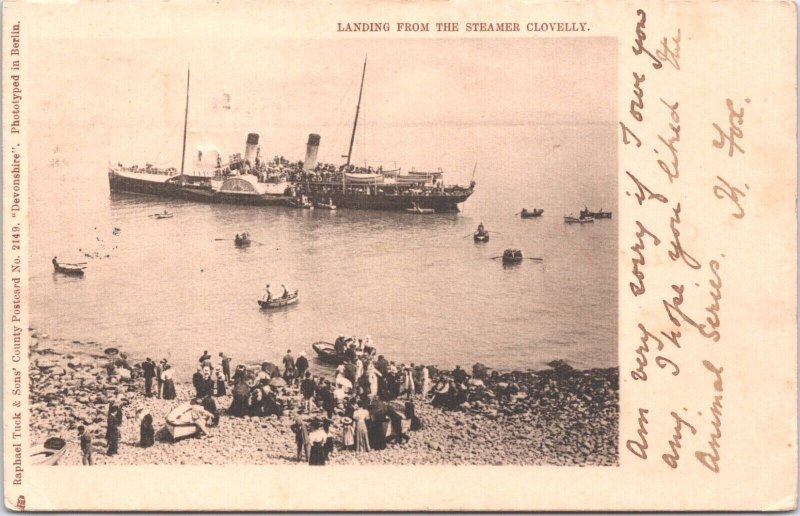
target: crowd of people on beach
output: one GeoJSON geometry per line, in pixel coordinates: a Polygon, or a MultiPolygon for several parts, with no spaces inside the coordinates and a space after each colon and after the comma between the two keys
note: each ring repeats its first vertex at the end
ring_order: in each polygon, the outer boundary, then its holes
{"type": "MultiPolygon", "coordinates": [[[[378,354],[369,336],[363,339],[339,337],[334,344],[337,366],[331,378],[311,370],[311,363],[304,351],[295,356],[289,348],[279,366],[268,361],[256,366],[240,364],[232,370],[232,358],[221,351],[216,361],[206,350],[198,359],[197,368],[192,377],[191,420],[198,427],[194,437],[203,438],[211,433],[223,417],[293,417],[292,431],[294,435],[298,460],[314,465],[324,465],[336,450],[362,452],[385,449],[388,444],[403,444],[410,439],[409,432],[422,428],[422,422],[416,414],[415,403],[432,401],[442,405],[442,399],[459,400],[457,393],[465,390],[469,376],[457,367],[458,378],[449,380],[434,393],[430,367],[397,364],[378,354]],[[219,401],[222,396],[231,396],[230,406],[220,409],[219,401]]],[[[108,363],[109,373],[134,381],[143,378],[143,396],[176,401],[174,370],[166,358],[156,362],[149,357],[142,363],[131,365],[125,352],[108,363]]],[[[109,407],[105,434],[109,456],[118,453],[124,408],[112,402],[109,407]]],[[[153,417],[149,412],[135,414],[140,426],[139,444],[143,447],[154,446],[156,439],[153,417]]],[[[91,464],[91,437],[83,427],[78,427],[85,464],[91,464]]]]}

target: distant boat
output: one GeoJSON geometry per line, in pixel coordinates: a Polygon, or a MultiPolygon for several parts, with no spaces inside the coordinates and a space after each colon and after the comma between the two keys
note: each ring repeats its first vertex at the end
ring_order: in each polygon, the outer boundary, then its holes
{"type": "Polygon", "coordinates": [[[591,212],[586,207],[580,211],[580,218],[583,219],[589,218],[598,219],[612,219],[612,212],[608,211],[604,211],[602,208],[597,212],[591,212]]]}
{"type": "Polygon", "coordinates": [[[314,205],[312,202],[308,201],[302,202],[304,201],[297,200],[292,202],[292,206],[296,208],[305,209],[314,209],[314,205]]]}
{"type": "Polygon", "coordinates": [[[169,213],[166,211],[162,212],[164,213],[159,213],[150,215],[156,219],[164,219],[171,218],[175,215],[173,213],[169,213]]]}
{"type": "Polygon", "coordinates": [[[287,306],[296,303],[299,299],[298,290],[295,290],[295,292],[285,297],[274,298],[270,300],[258,300],[259,306],[263,309],[277,308],[287,306]]]}
{"type": "Polygon", "coordinates": [[[84,270],[86,267],[85,263],[59,263],[55,256],[52,261],[54,267],[54,271],[61,274],[73,276],[77,276],[82,277],[84,274],[84,270]]]}
{"type": "Polygon", "coordinates": [[[586,218],[576,218],[572,216],[565,216],[564,218],[564,222],[570,224],[578,224],[593,223],[594,219],[590,217],[586,218]]]}
{"type": "Polygon", "coordinates": [[[407,213],[422,214],[431,214],[435,213],[435,210],[431,208],[420,208],[416,203],[412,203],[412,207],[408,208],[405,210],[407,213]]]}
{"type": "Polygon", "coordinates": [[[41,445],[36,445],[32,446],[29,452],[29,462],[31,465],[52,466],[57,465],[58,461],[62,458],[65,453],[67,447],[67,443],[64,439],[57,437],[50,437],[41,445]]]}
{"type": "Polygon", "coordinates": [[[523,209],[520,214],[521,214],[521,218],[531,218],[540,217],[543,213],[544,209],[535,209],[535,208],[531,211],[526,210],[528,209],[523,209]]]}

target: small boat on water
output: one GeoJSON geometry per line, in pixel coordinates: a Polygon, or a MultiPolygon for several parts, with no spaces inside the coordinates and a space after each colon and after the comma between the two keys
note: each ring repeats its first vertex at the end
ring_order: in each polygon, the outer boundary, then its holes
{"type": "Polygon", "coordinates": [[[252,242],[250,238],[248,233],[242,233],[241,235],[239,234],[236,235],[234,241],[236,247],[245,247],[249,246],[252,242]]]}
{"type": "Polygon", "coordinates": [[[334,344],[326,341],[319,341],[312,344],[312,348],[317,354],[320,360],[329,363],[337,365],[343,363],[345,360],[345,355],[336,352],[334,344]]]}
{"type": "Polygon", "coordinates": [[[59,263],[56,256],[52,260],[54,268],[54,272],[66,275],[73,276],[82,277],[84,274],[84,270],[86,266],[85,262],[81,263],[59,263]]]}
{"type": "Polygon", "coordinates": [[[295,290],[294,292],[285,297],[274,298],[269,300],[260,299],[258,302],[259,306],[263,309],[277,308],[287,306],[296,303],[299,299],[298,290],[295,290]]]}
{"type": "Polygon", "coordinates": [[[431,208],[420,208],[416,203],[412,203],[411,207],[404,210],[408,213],[419,214],[431,214],[435,213],[435,210],[431,208]]]}
{"type": "Polygon", "coordinates": [[[612,219],[612,212],[608,211],[604,211],[602,208],[597,212],[592,212],[588,210],[585,206],[584,209],[580,211],[580,218],[583,219],[591,218],[594,219],[612,219]]]}
{"type": "Polygon", "coordinates": [[[58,461],[62,458],[66,451],[67,447],[67,443],[64,439],[57,437],[49,437],[42,445],[33,445],[29,452],[29,462],[31,465],[52,466],[57,465],[58,461]]]}
{"type": "Polygon", "coordinates": [[[490,238],[488,230],[481,233],[476,231],[473,236],[475,242],[481,242],[479,243],[488,242],[490,238]]]}
{"type": "Polygon", "coordinates": [[[578,224],[593,223],[594,219],[590,217],[584,218],[578,218],[571,216],[565,216],[564,218],[564,222],[568,224],[578,224]]]}
{"type": "Polygon", "coordinates": [[[156,219],[158,220],[161,219],[166,219],[171,218],[175,215],[173,213],[169,213],[166,211],[163,213],[159,213],[151,215],[156,219]]]}
{"type": "Polygon", "coordinates": [[[332,211],[337,209],[337,208],[329,199],[329,203],[318,203],[320,202],[315,203],[315,207],[319,209],[329,210],[332,211]]]}
{"type": "Polygon", "coordinates": [[[298,199],[293,201],[292,201],[291,205],[296,208],[301,209],[306,209],[313,210],[315,205],[311,202],[307,200],[303,199],[298,199]]]}
{"type": "Polygon", "coordinates": [[[523,261],[523,255],[521,250],[517,249],[507,249],[503,252],[502,259],[502,264],[514,264],[519,263],[523,261]]]}
{"type": "Polygon", "coordinates": [[[195,424],[192,412],[194,408],[190,403],[186,402],[178,405],[166,416],[166,427],[173,441],[183,438],[193,436],[199,433],[199,427],[195,424]]]}
{"type": "Polygon", "coordinates": [[[544,209],[537,209],[535,208],[531,211],[527,211],[529,210],[522,208],[524,209],[520,212],[521,218],[531,218],[540,217],[543,213],[544,209]]]}

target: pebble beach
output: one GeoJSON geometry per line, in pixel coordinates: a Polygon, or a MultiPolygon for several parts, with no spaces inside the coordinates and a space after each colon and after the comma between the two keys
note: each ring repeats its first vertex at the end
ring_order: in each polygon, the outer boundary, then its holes
{"type": "MultiPolygon", "coordinates": [[[[95,465],[215,464],[301,464],[296,460],[294,434],[290,428],[299,407],[299,395],[294,388],[284,388],[280,398],[287,405],[283,417],[230,417],[226,413],[231,401],[231,395],[215,398],[222,415],[218,426],[210,428],[210,435],[171,442],[162,428],[167,414],[179,403],[192,399],[193,386],[179,377],[176,382],[177,400],[144,397],[143,379],[129,380],[106,372],[107,358],[100,343],[75,341],[52,337],[43,332],[30,329],[30,430],[32,443],[39,443],[50,437],[62,437],[70,443],[59,465],[81,465],[76,427],[83,424],[93,435],[95,465]],[[122,406],[124,415],[118,456],[106,456],[104,435],[108,405],[113,399],[122,406]],[[154,447],[139,447],[139,426],[135,416],[141,409],[152,413],[157,434],[154,447]]],[[[328,464],[439,465],[545,465],[612,466],[618,464],[618,368],[574,369],[564,361],[553,361],[550,368],[537,371],[498,371],[470,390],[470,400],[452,410],[434,406],[418,397],[415,411],[423,424],[420,430],[409,432],[410,440],[404,444],[391,444],[384,450],[358,453],[341,449],[341,415],[334,416],[335,449],[328,464]]],[[[131,364],[144,358],[131,357],[131,364]]]]}

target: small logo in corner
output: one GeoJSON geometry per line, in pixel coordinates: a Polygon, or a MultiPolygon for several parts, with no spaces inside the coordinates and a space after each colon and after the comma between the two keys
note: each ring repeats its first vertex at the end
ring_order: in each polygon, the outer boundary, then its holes
{"type": "Polygon", "coordinates": [[[20,510],[24,510],[25,508],[25,497],[21,495],[17,498],[16,507],[20,510]]]}

